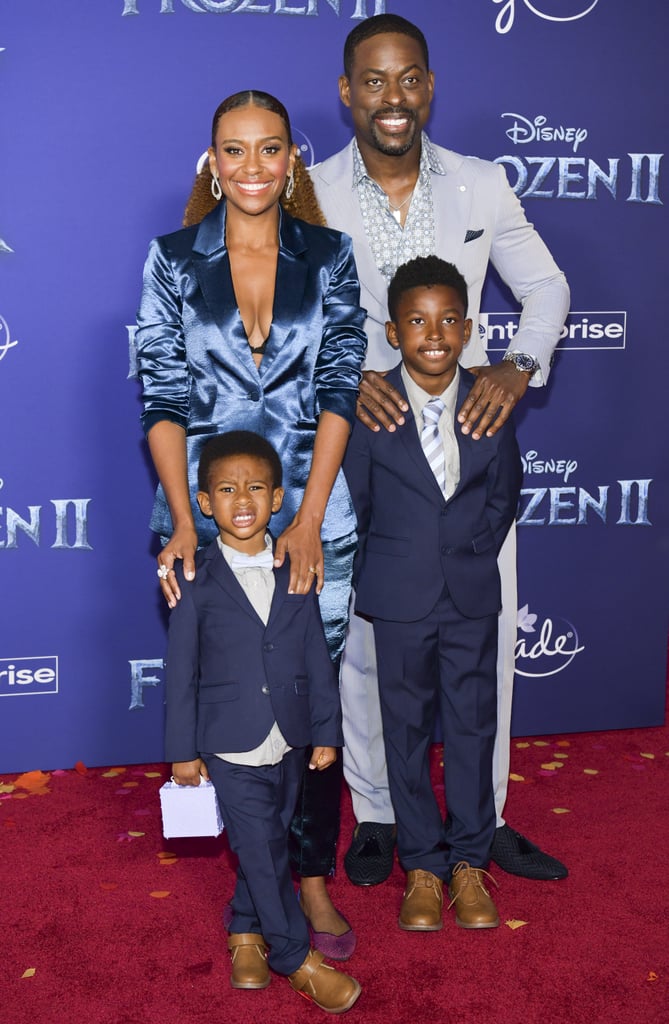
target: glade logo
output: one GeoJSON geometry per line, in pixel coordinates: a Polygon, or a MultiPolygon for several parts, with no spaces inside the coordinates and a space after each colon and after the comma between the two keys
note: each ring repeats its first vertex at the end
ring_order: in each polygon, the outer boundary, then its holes
{"type": "MultiPolygon", "coordinates": [[[[279,14],[288,15],[319,16],[318,0],[306,0],[302,4],[289,0],[273,0],[264,3],[259,0],[179,0],[182,6],[195,13],[227,14],[232,13],[279,14]]],[[[364,19],[371,15],[385,14],[385,0],[374,0],[373,6],[369,0],[349,0],[355,7],[350,19],[364,19]]],[[[140,1],[145,8],[147,0],[123,0],[122,16],[139,15],[140,1]]],[[[160,0],[159,14],[174,14],[176,0],[160,0]]],[[[326,0],[327,4],[334,10],[335,14],[340,15],[341,0],[326,0]]],[[[153,7],[157,5],[158,0],[152,0],[153,7]]]]}
{"type": "Polygon", "coordinates": [[[18,344],[18,340],[11,340],[10,329],[5,319],[0,314],[0,361],[3,360],[9,350],[18,344]]]}
{"type": "Polygon", "coordinates": [[[32,695],[50,693],[58,693],[58,656],[49,657],[25,657],[9,659],[0,659],[0,696],[32,695]]]}
{"type": "MultiPolygon", "coordinates": [[[[626,311],[569,312],[561,332],[557,351],[584,351],[626,349],[626,311]]],[[[517,332],[520,324],[520,313],[491,313],[480,313],[479,320],[479,334],[488,351],[505,351],[517,332]]]]}
{"type": "Polygon", "coordinates": [[[567,668],[578,654],[585,650],[585,645],[580,644],[576,628],[569,620],[562,618],[556,620],[546,617],[541,624],[537,626],[538,615],[530,612],[528,603],[518,610],[518,637],[515,649],[515,669],[516,673],[527,678],[543,678],[555,675],[567,668]]]}
{"type": "MultiPolygon", "coordinates": [[[[572,22],[585,17],[597,6],[598,0],[532,0],[522,0],[526,8],[536,16],[544,20],[552,22],[572,22]]],[[[492,0],[495,5],[503,4],[497,16],[495,23],[496,31],[500,34],[505,34],[513,27],[515,16],[516,0],[492,0]]]]}
{"type": "Polygon", "coordinates": [[[502,118],[513,118],[513,123],[505,132],[506,136],[516,145],[520,145],[535,141],[553,142],[564,141],[572,144],[574,153],[580,144],[588,138],[588,129],[560,126],[554,127],[548,126],[548,119],[543,115],[538,115],[532,120],[516,113],[506,112],[501,115],[502,118]]]}
{"type": "Polygon", "coordinates": [[[538,458],[538,451],[531,450],[521,457],[522,468],[525,475],[537,475],[553,473],[562,476],[564,483],[568,481],[569,477],[578,467],[578,461],[571,459],[554,459],[556,458],[542,459],[538,458]]]}

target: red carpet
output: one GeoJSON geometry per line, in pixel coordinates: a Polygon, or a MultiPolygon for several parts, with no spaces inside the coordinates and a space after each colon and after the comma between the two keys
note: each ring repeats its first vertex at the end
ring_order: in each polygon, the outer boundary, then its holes
{"type": "MultiPolygon", "coordinates": [[[[388,883],[367,891],[352,887],[341,868],[331,887],[335,901],[357,929],[360,943],[349,968],[363,986],[363,995],[346,1019],[372,1024],[425,1021],[455,1024],[665,1024],[669,1021],[669,912],[666,892],[669,789],[669,728],[514,741],[508,821],[569,865],[570,878],[554,883],[524,881],[492,869],[500,885],[496,900],[503,926],[479,933],[459,930],[449,914],[440,933],[403,933],[396,924],[404,876],[397,867],[388,883]]],[[[157,790],[165,774],[163,766],[86,770],[82,764],[75,770],[4,778],[0,787],[0,827],[4,865],[0,909],[3,933],[0,1024],[266,1024],[289,1024],[328,1019],[275,976],[267,991],[232,991],[220,912],[231,892],[233,877],[224,840],[162,841],[157,790]]],[[[342,848],[350,835],[352,816],[345,797],[342,848]]]]}

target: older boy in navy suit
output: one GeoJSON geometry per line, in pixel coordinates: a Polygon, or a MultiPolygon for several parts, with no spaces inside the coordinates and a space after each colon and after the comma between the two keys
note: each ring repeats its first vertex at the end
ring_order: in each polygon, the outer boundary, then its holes
{"type": "Polygon", "coordinates": [[[495,826],[492,757],[496,725],[497,619],[501,604],[497,556],[516,511],[521,479],[520,455],[511,423],[475,442],[455,425],[455,415],[474,382],[471,374],[458,366],[458,359],[471,333],[465,280],[453,265],[433,256],[414,259],[398,269],[389,287],[387,341],[401,352],[402,360],[386,377],[408,402],[407,424],[403,430],[373,432],[357,423],[343,464],[358,518],[360,544],[355,572],[356,611],[372,619],[379,667],[379,686],[391,796],[397,820],[399,860],[408,874],[399,920],[402,929],[429,931],[442,928],[443,881],[447,882],[458,925],[465,928],[493,928],[500,922],[484,882],[495,826]],[[448,816],[444,823],[430,783],[429,753],[434,724],[439,713],[444,741],[444,770],[448,816]]]}
{"type": "Polygon", "coordinates": [[[214,517],[220,535],[198,554],[195,580],[187,583],[177,562],[182,599],[171,612],[167,662],[166,757],[172,761],[173,778],[179,785],[198,785],[201,777],[213,780],[231,847],[239,861],[228,944],[233,960],[231,983],[236,988],[259,989],[270,984],[269,968],[288,976],[292,987],[328,1012],[341,1013],[353,1006],[361,991],[357,981],[324,964],[322,954],[310,948],[308,926],[293,889],[288,853],[288,830],[295,807],[307,746],[313,745],[309,768],[321,771],[334,761],[341,742],[341,715],[336,678],[325,640],[315,593],[289,594],[289,564],[274,569],[272,540],[266,529],[272,513],[280,509],[283,497],[281,464],[273,447],[262,437],[243,430],[216,436],[204,446],[199,464],[197,500],[204,515],[214,517]]]}

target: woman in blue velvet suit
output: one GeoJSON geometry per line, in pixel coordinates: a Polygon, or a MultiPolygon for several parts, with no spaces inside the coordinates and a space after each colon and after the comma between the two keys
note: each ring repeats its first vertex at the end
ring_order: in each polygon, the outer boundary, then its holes
{"type": "MultiPolygon", "coordinates": [[[[171,607],[180,597],[173,561],[182,558],[185,579],[193,579],[195,549],[216,536],[216,525],[202,516],[195,500],[197,467],[201,448],[210,435],[234,429],[252,430],[265,436],[280,452],[285,471],[284,506],[274,521],[277,565],[290,555],[290,592],[306,593],[315,581],[331,657],[337,662],[344,643],[355,536],[355,516],[340,466],[353,420],[366,341],[351,242],[347,235],[291,217],[282,205],[294,205],[310,181],[291,138],[288,114],[279,102],[264,92],[243,92],[224,100],[214,115],[208,168],[197,179],[210,182],[215,207],[201,222],[152,241],[146,265],[137,334],[138,364],[144,399],[143,424],[159,480],[151,527],[167,540],[158,558],[162,590],[171,607]]],[[[295,866],[303,878],[300,899],[314,930],[338,937],[327,953],[347,952],[353,938],[328,899],[324,878],[333,870],[339,806],[339,775],[335,768],[322,773],[308,773],[293,831],[296,842],[295,866]]],[[[312,219],[324,223],[312,192],[312,219]]]]}

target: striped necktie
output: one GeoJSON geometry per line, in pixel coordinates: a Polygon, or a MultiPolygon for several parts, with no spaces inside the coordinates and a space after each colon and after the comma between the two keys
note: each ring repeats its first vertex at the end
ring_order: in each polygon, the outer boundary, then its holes
{"type": "Polygon", "coordinates": [[[443,443],[439,430],[439,420],[445,408],[443,401],[439,398],[432,398],[425,406],[422,411],[423,421],[423,427],[420,439],[424,454],[442,492],[444,494],[446,481],[445,466],[445,459],[443,443]]]}

